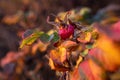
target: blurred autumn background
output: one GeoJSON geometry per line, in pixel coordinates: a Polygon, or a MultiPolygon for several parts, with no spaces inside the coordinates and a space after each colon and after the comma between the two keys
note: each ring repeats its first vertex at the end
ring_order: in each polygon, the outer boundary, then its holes
{"type": "MultiPolygon", "coordinates": [[[[39,43],[41,46],[39,50],[38,47],[38,43],[37,43],[31,46],[25,46],[25,47],[21,49],[19,48],[22,40],[24,32],[27,30],[29,31],[29,34],[25,34],[25,36],[30,36],[28,35],[32,34],[31,29],[37,29],[46,32],[53,28],[52,26],[48,24],[46,20],[48,16],[52,13],[56,15],[60,13],[65,12],[71,10],[76,10],[76,12],[79,12],[79,10],[85,7],[91,10],[88,17],[84,19],[81,20],[77,19],[77,21],[81,21],[84,25],[92,25],[92,23],[96,22],[96,21],[105,26],[101,28],[100,30],[98,26],[102,26],[98,24],[95,24],[96,27],[98,32],[102,37],[98,40],[97,44],[98,46],[94,50],[90,51],[90,55],[92,55],[100,59],[100,62],[105,62],[102,64],[107,64],[103,65],[104,69],[98,68],[98,66],[94,65],[94,62],[89,63],[93,65],[94,66],[93,67],[91,71],[93,71],[93,69],[96,69],[92,76],[91,73],[88,69],[91,69],[89,68],[85,68],[86,69],[85,74],[91,79],[86,79],[89,80],[120,80],[120,71],[119,69],[120,65],[120,61],[118,61],[118,58],[120,58],[120,22],[115,25],[119,25],[118,29],[114,35],[114,31],[109,30],[108,27],[104,27],[110,25],[114,23],[118,22],[120,17],[120,0],[0,0],[0,80],[59,80],[60,77],[56,75],[63,75],[59,73],[58,73],[49,66],[49,61],[46,57],[45,55],[49,52],[51,48],[49,48],[48,44],[40,43],[39,43]],[[101,57],[101,55],[93,55],[96,53],[102,53],[101,51],[97,50],[99,46],[102,50],[103,49],[108,47],[108,49],[113,49],[113,51],[105,50],[106,51],[111,54],[104,55],[104,57],[101,57]],[[107,79],[103,79],[97,78],[99,77],[94,75],[101,72],[105,72],[109,75],[109,79],[107,76],[107,79]],[[108,56],[111,62],[110,64],[107,60],[105,56],[108,56]],[[111,60],[111,56],[116,57],[115,61],[114,63],[114,58],[112,59],[111,60]],[[98,45],[107,45],[106,47],[100,46],[98,45]],[[107,70],[106,71],[106,66],[107,65],[107,68],[111,68],[107,70]],[[104,42],[100,44],[101,40],[102,41],[104,42]],[[108,37],[105,36],[106,33],[108,37]],[[88,74],[86,73],[88,70],[88,74]],[[99,72],[96,71],[98,70],[99,72]]],[[[86,80],[78,77],[79,73],[77,70],[75,74],[74,71],[70,80],[86,80]]],[[[82,66],[87,66],[83,62],[82,66]]],[[[60,79],[61,80],[68,80],[70,79],[60,79]]],[[[54,21],[54,18],[51,18],[52,21],[54,21]]],[[[84,69],[84,67],[81,67],[81,69],[84,69]]]]}

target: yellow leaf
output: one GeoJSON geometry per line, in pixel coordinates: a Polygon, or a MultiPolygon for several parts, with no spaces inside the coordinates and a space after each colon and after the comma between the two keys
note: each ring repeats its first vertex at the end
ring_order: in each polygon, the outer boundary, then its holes
{"type": "Polygon", "coordinates": [[[78,41],[84,43],[90,42],[92,36],[90,32],[83,32],[85,33],[81,33],[79,38],[77,38],[78,41]]]}
{"type": "Polygon", "coordinates": [[[61,63],[65,61],[67,56],[67,52],[65,48],[64,47],[60,47],[55,50],[51,50],[50,52],[50,56],[53,60],[54,61],[61,62],[61,63]]]}
{"type": "Polygon", "coordinates": [[[111,67],[113,67],[113,68],[110,68],[111,72],[113,69],[114,71],[114,68],[114,66],[119,67],[120,65],[120,59],[119,61],[120,57],[120,46],[118,46],[118,43],[116,43],[112,40],[106,36],[104,35],[102,35],[97,42],[97,47],[101,49],[103,52],[102,56],[104,57],[106,61],[103,61],[103,63],[106,62],[106,64],[104,64],[106,69],[110,70],[109,69],[108,67],[107,69],[108,65],[111,67]]]}
{"type": "Polygon", "coordinates": [[[53,60],[50,58],[49,59],[49,64],[52,70],[53,69],[54,71],[55,68],[53,60]]]}

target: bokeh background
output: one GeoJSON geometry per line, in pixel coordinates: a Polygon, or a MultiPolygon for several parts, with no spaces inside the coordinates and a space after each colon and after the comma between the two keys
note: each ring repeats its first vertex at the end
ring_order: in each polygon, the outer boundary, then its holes
{"type": "MultiPolygon", "coordinates": [[[[0,62],[0,80],[35,80],[35,78],[34,77],[30,77],[32,74],[30,71],[34,70],[34,67],[39,63],[43,65],[44,66],[37,69],[36,70],[36,74],[33,74],[40,78],[39,80],[57,80],[59,79],[55,76],[55,72],[53,71],[51,71],[50,67],[46,64],[48,64],[48,61],[42,57],[44,55],[38,54],[41,52],[35,53],[37,54],[33,56],[27,55],[28,56],[24,57],[24,60],[19,60],[22,62],[19,64],[13,63],[3,65],[8,61],[4,62],[2,62],[3,59],[7,57],[5,56],[9,53],[13,53],[18,54],[22,34],[25,30],[30,29],[39,28],[40,30],[47,31],[53,27],[47,23],[46,20],[47,16],[51,14],[51,13],[56,14],[57,14],[60,12],[68,11],[72,9],[75,9],[85,7],[89,7],[92,11],[92,15],[96,14],[98,10],[99,10],[111,4],[113,4],[120,5],[120,0],[0,0],[0,62]],[[22,66],[22,69],[18,70],[18,74],[16,71],[16,66],[21,66],[20,64],[24,65],[25,65],[24,67],[22,66]],[[5,76],[6,75],[8,76],[5,76]]],[[[9,56],[11,59],[13,55],[9,55],[9,56]]],[[[29,50],[28,52],[30,53],[29,50]]],[[[45,53],[47,52],[42,52],[45,53]]],[[[39,64],[38,67],[40,66],[39,64]]]]}

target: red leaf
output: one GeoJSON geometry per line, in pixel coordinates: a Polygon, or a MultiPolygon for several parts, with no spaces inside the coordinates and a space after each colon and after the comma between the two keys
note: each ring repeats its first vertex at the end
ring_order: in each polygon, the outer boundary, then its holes
{"type": "Polygon", "coordinates": [[[120,32],[120,21],[118,21],[118,22],[112,25],[103,25],[96,23],[94,25],[97,29],[99,33],[100,31],[100,34],[104,34],[110,38],[115,41],[120,41],[120,34],[119,36],[120,32]]]}
{"type": "Polygon", "coordinates": [[[83,62],[79,65],[79,68],[76,68],[72,74],[71,76],[71,80],[105,80],[106,78],[105,74],[103,73],[105,73],[104,70],[93,61],[90,59],[87,60],[83,62]]]}
{"type": "MultiPolygon", "coordinates": [[[[95,48],[93,49],[90,51],[89,50],[89,55],[94,56],[92,57],[96,59],[95,60],[95,63],[97,59],[98,63],[97,61],[98,64],[100,61],[100,65],[106,69],[104,70],[110,71],[114,71],[118,69],[119,67],[120,61],[117,59],[119,58],[115,59],[117,57],[114,57],[110,55],[108,54],[110,53],[106,53],[102,50],[98,48],[95,48]]],[[[114,55],[118,57],[116,54],[112,54],[114,55]]],[[[93,59],[93,60],[94,60],[94,59],[93,59]]]]}

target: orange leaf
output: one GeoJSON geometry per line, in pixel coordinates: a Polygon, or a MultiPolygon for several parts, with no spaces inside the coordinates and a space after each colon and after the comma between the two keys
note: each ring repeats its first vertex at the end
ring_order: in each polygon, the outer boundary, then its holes
{"type": "Polygon", "coordinates": [[[73,41],[68,40],[66,41],[65,41],[60,45],[66,48],[68,48],[72,46],[76,46],[77,44],[77,43],[73,41]]]}
{"type": "Polygon", "coordinates": [[[75,69],[71,76],[71,80],[105,80],[104,70],[93,62],[93,61],[89,59],[90,60],[87,60],[81,63],[78,68],[75,69]]]}
{"type": "Polygon", "coordinates": [[[69,67],[65,67],[63,64],[55,62],[50,58],[49,59],[49,66],[50,66],[52,70],[63,71],[61,72],[69,71],[71,69],[69,67]]]}
{"type": "Polygon", "coordinates": [[[64,47],[58,47],[57,49],[53,50],[50,51],[50,59],[51,57],[50,61],[49,59],[51,68],[59,71],[66,71],[70,70],[69,66],[66,64],[63,63],[66,61],[68,53],[64,47]]]}
{"type": "Polygon", "coordinates": [[[85,32],[79,35],[82,35],[78,38],[76,39],[80,42],[85,43],[90,42],[92,36],[90,32],[86,32],[85,34],[85,32]]]}
{"type": "Polygon", "coordinates": [[[119,61],[120,57],[120,48],[119,43],[120,39],[119,37],[120,29],[120,25],[119,27],[120,22],[119,22],[115,24],[114,24],[110,27],[97,26],[96,24],[98,30],[100,34],[99,33],[99,38],[96,43],[96,47],[98,47],[94,49],[89,52],[93,56],[102,64],[105,69],[109,71],[113,71],[117,70],[120,66],[120,59],[119,61]]]}
{"type": "Polygon", "coordinates": [[[50,57],[54,60],[52,61],[60,62],[64,62],[66,60],[67,56],[67,52],[65,48],[63,47],[59,47],[55,50],[51,50],[50,53],[50,57]]]}
{"type": "Polygon", "coordinates": [[[103,35],[102,35],[98,41],[97,40],[97,45],[98,49],[96,50],[94,50],[94,55],[97,55],[95,56],[99,61],[100,59],[101,64],[102,62],[104,66],[107,70],[112,71],[113,71],[117,68],[115,67],[120,67],[120,59],[119,61],[120,57],[120,46],[118,46],[118,43],[113,42],[111,39],[103,35]]]}
{"type": "Polygon", "coordinates": [[[93,62],[94,61],[102,67],[103,67],[107,70],[110,71],[114,71],[118,68],[115,63],[114,60],[113,61],[114,58],[106,55],[108,54],[106,53],[100,49],[99,48],[95,48],[93,49],[89,52],[89,56],[90,54],[93,58],[93,62]],[[113,59],[111,59],[109,58],[113,58],[113,59]]]}

